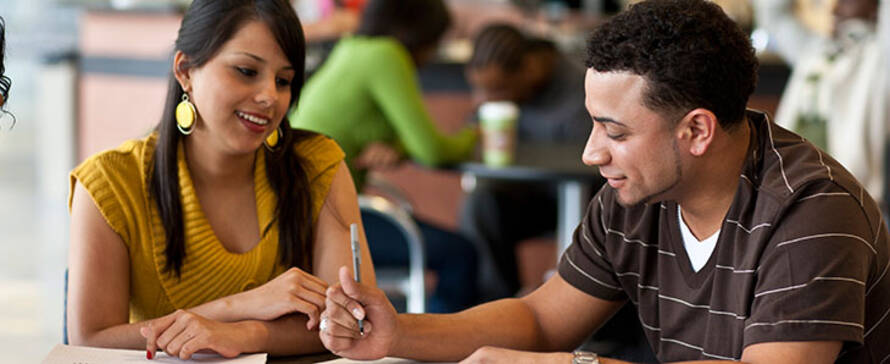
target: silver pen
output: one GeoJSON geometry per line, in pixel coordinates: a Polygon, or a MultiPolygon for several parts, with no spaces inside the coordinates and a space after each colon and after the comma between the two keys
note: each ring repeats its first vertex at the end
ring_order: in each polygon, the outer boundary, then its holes
{"type": "MultiPolygon", "coordinates": [[[[361,275],[360,271],[361,263],[361,257],[359,249],[358,228],[356,223],[352,223],[350,226],[350,240],[353,259],[354,276],[354,280],[359,283],[361,282],[361,275]]],[[[363,324],[363,320],[359,318],[358,323],[359,329],[361,334],[364,335],[363,324]]]]}

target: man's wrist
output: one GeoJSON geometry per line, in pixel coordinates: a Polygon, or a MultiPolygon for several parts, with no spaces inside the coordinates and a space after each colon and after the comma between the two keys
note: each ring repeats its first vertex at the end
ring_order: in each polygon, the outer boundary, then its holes
{"type": "Polygon", "coordinates": [[[395,319],[395,330],[394,330],[392,342],[390,346],[387,351],[387,356],[405,357],[398,354],[404,352],[408,352],[411,350],[403,350],[403,345],[407,344],[402,340],[405,336],[404,332],[406,327],[406,323],[407,315],[396,314],[395,319]]]}
{"type": "Polygon", "coordinates": [[[235,326],[238,331],[246,333],[246,340],[243,341],[244,346],[240,352],[247,353],[267,352],[269,351],[266,345],[269,341],[269,329],[263,321],[248,320],[236,322],[230,324],[235,326]]]}

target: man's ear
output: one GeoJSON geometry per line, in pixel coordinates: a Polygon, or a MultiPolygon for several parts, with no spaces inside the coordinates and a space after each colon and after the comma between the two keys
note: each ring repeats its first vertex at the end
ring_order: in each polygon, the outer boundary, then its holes
{"type": "Polygon", "coordinates": [[[183,90],[187,93],[191,91],[191,81],[190,76],[191,66],[187,55],[186,55],[181,51],[176,51],[174,58],[172,69],[174,76],[177,80],[183,90]]]}
{"type": "Polygon", "coordinates": [[[720,126],[717,118],[715,114],[709,110],[702,108],[698,108],[690,111],[679,121],[677,130],[678,136],[688,147],[688,152],[694,156],[702,156],[708,149],[714,138],[715,134],[720,126]]]}

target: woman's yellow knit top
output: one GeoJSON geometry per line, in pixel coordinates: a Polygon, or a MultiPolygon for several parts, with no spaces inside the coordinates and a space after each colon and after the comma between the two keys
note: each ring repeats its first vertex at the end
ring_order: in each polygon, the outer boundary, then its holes
{"type": "MultiPolygon", "coordinates": [[[[186,255],[181,270],[181,279],[164,271],[166,241],[164,228],[155,200],[150,197],[148,179],[151,173],[157,136],[153,134],[143,139],[128,141],[116,149],[94,155],[73,170],[70,176],[69,210],[75,182],[79,182],[84,186],[108,224],[122,239],[128,250],[130,265],[130,295],[129,300],[130,322],[137,322],[162,316],[179,309],[189,308],[262,285],[287,269],[279,263],[278,250],[279,229],[274,216],[277,198],[267,179],[263,147],[258,149],[254,170],[254,184],[260,231],[267,231],[255,247],[243,254],[231,253],[218,240],[204,214],[194,189],[182,147],[178,151],[179,180],[184,226],[186,255]]],[[[321,135],[313,135],[295,144],[295,151],[302,159],[310,184],[314,223],[326,198],[338,164],[343,160],[344,154],[334,141],[321,135]]]]}

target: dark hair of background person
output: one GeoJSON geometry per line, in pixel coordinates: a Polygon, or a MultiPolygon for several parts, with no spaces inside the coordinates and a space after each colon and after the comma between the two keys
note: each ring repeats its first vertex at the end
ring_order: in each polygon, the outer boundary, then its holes
{"type": "Polygon", "coordinates": [[[748,37],[716,4],[703,0],[649,0],[632,6],[600,26],[593,34],[588,43],[587,67],[599,72],[628,71],[644,77],[649,85],[643,96],[643,103],[652,110],[665,112],[673,118],[700,106],[716,114],[722,129],[731,130],[743,121],[747,102],[756,85],[758,62],[748,37]]]}
{"type": "MultiPolygon", "coordinates": [[[[268,26],[294,69],[299,71],[291,84],[291,104],[298,99],[304,80],[301,70],[305,67],[305,42],[300,23],[295,12],[287,0],[195,0],[185,13],[175,44],[175,50],[184,52],[190,62],[186,67],[200,67],[216,55],[222,46],[243,26],[251,20],[260,20],[268,26]]],[[[309,182],[300,157],[294,152],[294,144],[310,134],[303,131],[292,129],[285,115],[279,129],[283,132],[280,144],[275,151],[266,153],[266,170],[269,181],[278,198],[276,217],[279,227],[279,252],[281,265],[312,271],[311,253],[314,235],[309,182]]],[[[181,86],[171,73],[165,107],[157,129],[159,135],[150,182],[152,196],[157,203],[166,236],[166,270],[180,276],[185,254],[184,227],[178,175],[177,150],[183,136],[176,127],[175,109],[183,94],[181,86]]],[[[264,236],[272,224],[261,228],[264,236]]]]}
{"type": "Polygon", "coordinates": [[[469,68],[480,68],[491,65],[496,65],[508,73],[516,72],[520,68],[524,56],[532,52],[545,51],[555,51],[556,47],[551,41],[526,36],[513,26],[505,24],[493,24],[487,26],[480,31],[474,39],[473,54],[468,63],[469,68]]]}
{"type": "Polygon", "coordinates": [[[442,0],[370,0],[365,6],[356,34],[367,36],[390,36],[395,38],[408,49],[411,54],[415,56],[421,51],[438,43],[451,23],[451,15],[442,0]]]}

